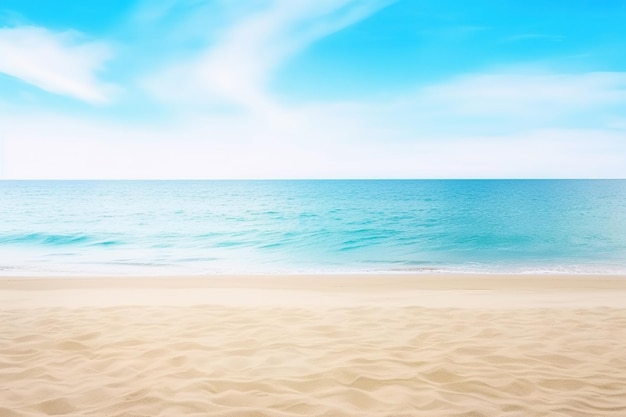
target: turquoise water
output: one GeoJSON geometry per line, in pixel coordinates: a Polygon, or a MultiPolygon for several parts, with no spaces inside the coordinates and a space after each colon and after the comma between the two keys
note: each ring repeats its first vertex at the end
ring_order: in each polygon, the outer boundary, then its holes
{"type": "Polygon", "coordinates": [[[626,272],[626,181],[620,180],[394,180],[382,181],[0,181],[0,275],[109,274],[167,274],[311,272],[446,271],[483,272],[626,272]]]}

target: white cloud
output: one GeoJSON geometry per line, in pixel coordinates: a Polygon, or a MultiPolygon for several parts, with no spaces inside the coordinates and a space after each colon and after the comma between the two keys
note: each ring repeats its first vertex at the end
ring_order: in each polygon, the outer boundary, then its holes
{"type": "Polygon", "coordinates": [[[495,115],[507,114],[519,116],[562,113],[581,109],[626,102],[626,72],[594,72],[574,74],[566,74],[545,72],[541,73],[529,73],[508,71],[497,73],[469,74],[439,85],[432,86],[421,92],[422,99],[434,105],[445,105],[449,110],[470,115],[478,115],[482,114],[495,115]]]}
{"type": "Polygon", "coordinates": [[[448,140],[452,139],[469,140],[473,137],[508,137],[523,132],[552,129],[594,129],[610,131],[623,130],[626,107],[626,73],[610,72],[567,74],[548,72],[527,74],[515,71],[497,73],[469,74],[425,87],[419,87],[372,98],[367,101],[325,103],[304,107],[308,113],[326,113],[325,119],[341,125],[359,125],[365,121],[368,127],[378,132],[378,137],[396,141],[448,140]]]}
{"type": "MultiPolygon", "coordinates": [[[[222,32],[215,43],[186,61],[164,69],[151,76],[145,84],[149,91],[165,100],[223,102],[265,114],[279,111],[271,95],[267,90],[267,84],[274,72],[286,59],[315,41],[362,19],[388,4],[390,0],[299,0],[272,0],[265,9],[250,11],[222,32]]],[[[236,1],[233,7],[241,7],[236,1]]]]}
{"type": "Polygon", "coordinates": [[[114,87],[98,80],[96,74],[111,54],[105,44],[94,42],[81,42],[77,33],[71,32],[54,32],[43,28],[31,26],[0,28],[0,72],[14,77],[52,93],[69,96],[92,103],[105,103],[110,100],[114,87]]]}

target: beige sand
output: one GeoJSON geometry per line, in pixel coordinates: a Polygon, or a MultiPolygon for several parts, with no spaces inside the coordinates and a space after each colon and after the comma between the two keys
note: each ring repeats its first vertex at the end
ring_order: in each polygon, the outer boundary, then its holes
{"type": "Polygon", "coordinates": [[[0,417],[53,415],[118,417],[185,416],[626,416],[626,276],[527,276],[369,275],[365,276],[335,276],[94,279],[50,279],[0,278],[0,417]]]}

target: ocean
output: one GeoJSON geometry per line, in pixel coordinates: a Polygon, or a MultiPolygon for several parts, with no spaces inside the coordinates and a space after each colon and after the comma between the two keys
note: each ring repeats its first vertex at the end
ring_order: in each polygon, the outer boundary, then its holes
{"type": "Polygon", "coordinates": [[[0,276],[112,274],[144,275],[258,273],[364,273],[391,272],[626,273],[626,180],[288,180],[208,181],[0,181],[0,276]]]}

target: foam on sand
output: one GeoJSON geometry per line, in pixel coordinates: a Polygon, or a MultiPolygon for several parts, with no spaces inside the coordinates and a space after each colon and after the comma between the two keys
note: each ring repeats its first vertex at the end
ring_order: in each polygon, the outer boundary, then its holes
{"type": "Polygon", "coordinates": [[[561,287],[569,277],[564,277],[500,277],[401,276],[327,277],[239,277],[167,280],[10,280],[0,280],[0,417],[28,417],[52,415],[125,417],[140,416],[621,416],[626,415],[626,280],[622,277],[571,277],[569,287],[561,287]]]}

